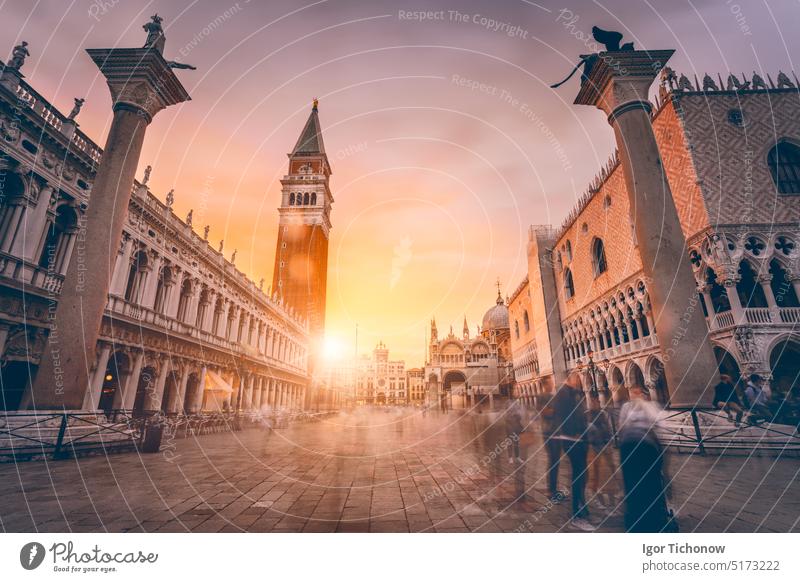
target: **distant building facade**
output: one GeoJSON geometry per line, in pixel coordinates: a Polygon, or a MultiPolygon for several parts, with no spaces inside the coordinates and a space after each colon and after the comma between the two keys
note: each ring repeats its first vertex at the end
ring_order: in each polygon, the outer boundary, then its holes
{"type": "Polygon", "coordinates": [[[407,378],[406,383],[408,395],[408,403],[414,405],[421,405],[425,403],[426,399],[426,392],[424,368],[411,368],[406,372],[407,378]]]}
{"type": "MultiPolygon", "coordinates": [[[[111,277],[111,288],[95,354],[89,354],[90,384],[84,398],[84,410],[113,409],[175,413],[226,410],[248,410],[262,407],[301,408],[308,382],[309,327],[300,312],[273,298],[241,272],[192,227],[190,217],[183,221],[171,210],[172,193],[162,202],[149,191],[146,181],[136,183],[115,262],[109,265],[86,265],[85,285],[91,285],[93,274],[111,277]]],[[[0,88],[0,385],[4,410],[31,409],[30,387],[49,333],[54,342],[67,342],[81,330],[53,329],[52,320],[68,262],[82,260],[81,223],[90,201],[93,178],[103,155],[101,149],[70,120],[25,82],[11,83],[4,76],[0,88]]]]}
{"type": "Polygon", "coordinates": [[[479,333],[472,337],[465,318],[461,336],[457,338],[451,327],[448,335],[440,339],[435,319],[431,323],[428,358],[424,370],[428,402],[445,408],[465,407],[477,399],[509,394],[513,385],[513,376],[508,309],[498,289],[497,301],[484,315],[479,333]]]}
{"type": "MultiPolygon", "coordinates": [[[[744,91],[710,85],[700,92],[687,81],[679,88],[673,79],[663,79],[658,103],[652,116],[654,131],[687,242],[686,259],[691,265],[697,282],[697,295],[687,299],[687,309],[702,310],[708,323],[708,339],[712,344],[721,370],[737,378],[753,372],[772,380],[773,387],[783,392],[797,386],[800,373],[800,247],[800,111],[795,84],[783,74],[777,86],[755,82],[744,91]]],[[[645,386],[656,400],[669,403],[670,388],[664,380],[663,361],[671,355],[669,341],[659,338],[648,294],[653,285],[669,286],[669,281],[649,281],[644,275],[631,220],[628,194],[620,165],[613,157],[561,228],[531,227],[528,248],[528,276],[510,302],[516,397],[531,400],[550,393],[571,369],[579,371],[585,389],[595,386],[618,402],[626,401],[631,385],[645,386]]]]}

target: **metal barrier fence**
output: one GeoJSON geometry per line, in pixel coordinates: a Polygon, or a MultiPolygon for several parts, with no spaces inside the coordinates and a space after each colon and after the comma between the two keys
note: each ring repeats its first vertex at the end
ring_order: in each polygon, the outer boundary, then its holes
{"type": "Polygon", "coordinates": [[[49,456],[56,459],[95,453],[107,453],[137,450],[152,452],[146,444],[149,435],[160,432],[153,444],[157,452],[162,437],[172,439],[236,431],[253,427],[273,429],[285,428],[293,423],[316,422],[337,412],[278,412],[270,413],[254,412],[195,414],[191,415],[134,412],[129,410],[115,410],[104,412],[23,412],[0,415],[0,461],[22,461],[49,456]]]}

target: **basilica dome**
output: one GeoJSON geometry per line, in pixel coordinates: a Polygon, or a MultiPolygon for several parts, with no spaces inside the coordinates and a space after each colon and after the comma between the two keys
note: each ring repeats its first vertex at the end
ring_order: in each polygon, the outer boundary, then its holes
{"type": "Polygon", "coordinates": [[[498,291],[498,295],[495,306],[491,307],[485,314],[482,321],[482,331],[497,331],[509,329],[509,311],[498,291]]]}

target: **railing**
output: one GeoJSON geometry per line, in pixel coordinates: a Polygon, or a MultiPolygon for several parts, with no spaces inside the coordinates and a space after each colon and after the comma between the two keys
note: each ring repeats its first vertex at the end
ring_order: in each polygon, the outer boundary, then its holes
{"type": "Polygon", "coordinates": [[[728,416],[715,409],[691,408],[674,410],[660,419],[659,430],[662,441],[665,445],[703,455],[710,449],[721,452],[751,451],[755,449],[767,451],[800,453],[800,433],[796,428],[794,432],[789,432],[768,426],[763,423],[756,423],[749,421],[742,421],[739,425],[731,423],[730,428],[726,426],[721,427],[713,422],[719,418],[729,422],[728,416]],[[677,420],[688,414],[692,424],[683,424],[681,428],[675,428],[670,421],[677,420]],[[749,428],[760,428],[759,436],[750,435],[745,432],[749,428]],[[719,430],[711,432],[708,428],[713,426],[719,430]]]}
{"type": "MultiPolygon", "coordinates": [[[[23,102],[35,113],[41,117],[43,121],[57,132],[61,133],[67,118],[62,114],[51,104],[26,83],[22,80],[17,88],[17,97],[23,102]]],[[[92,142],[85,134],[76,130],[72,136],[72,145],[91,159],[97,165],[102,157],[102,149],[92,142]]]]}
{"type": "Polygon", "coordinates": [[[746,308],[744,311],[747,323],[754,324],[767,324],[772,322],[770,311],[768,308],[746,308]]]}
{"type": "Polygon", "coordinates": [[[793,324],[800,323],[800,307],[786,307],[779,309],[779,313],[782,324],[783,323],[793,324]]]}
{"type": "Polygon", "coordinates": [[[40,289],[50,294],[59,295],[63,283],[63,275],[52,272],[45,268],[7,253],[0,253],[0,275],[40,289]]]}
{"type": "Polygon", "coordinates": [[[735,322],[732,311],[723,311],[725,312],[716,313],[713,318],[714,324],[710,327],[713,329],[722,329],[734,326],[735,322]]]}
{"type": "Polygon", "coordinates": [[[116,411],[112,414],[96,413],[55,412],[51,413],[17,413],[7,414],[1,419],[0,432],[0,457],[10,457],[16,461],[51,455],[54,460],[89,452],[109,452],[123,448],[135,448],[140,442],[146,423],[144,418],[135,418],[127,411],[116,411]]]}

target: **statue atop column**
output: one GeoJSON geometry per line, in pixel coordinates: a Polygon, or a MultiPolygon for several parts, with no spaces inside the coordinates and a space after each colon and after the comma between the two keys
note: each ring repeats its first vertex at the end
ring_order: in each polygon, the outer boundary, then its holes
{"type": "Polygon", "coordinates": [[[68,120],[74,120],[80,112],[83,105],[85,101],[85,98],[74,98],[74,105],[71,111],[68,116],[68,120]]]}
{"type": "Polygon", "coordinates": [[[19,45],[15,46],[12,52],[12,57],[7,63],[7,67],[19,71],[24,64],[26,57],[30,56],[30,52],[27,48],[28,44],[26,41],[22,41],[19,45]]]}
{"type": "Polygon", "coordinates": [[[163,54],[163,51],[165,47],[165,37],[162,25],[163,20],[157,13],[151,17],[151,21],[144,24],[142,28],[147,32],[147,38],[143,48],[152,48],[163,54]]]}
{"type": "MultiPolygon", "coordinates": [[[[630,42],[620,45],[623,37],[621,33],[614,31],[608,31],[601,29],[594,25],[592,29],[592,34],[596,42],[605,46],[605,53],[614,52],[630,52],[634,51],[634,43],[630,42]]],[[[583,66],[583,71],[581,77],[581,86],[587,81],[595,64],[600,56],[597,52],[589,55],[580,55],[581,60],[575,66],[568,76],[562,81],[551,86],[551,88],[557,88],[569,80],[580,67],[583,66]]]]}

